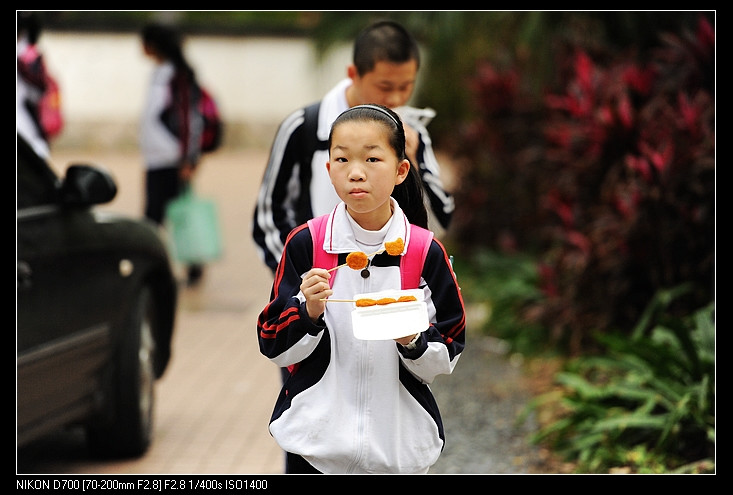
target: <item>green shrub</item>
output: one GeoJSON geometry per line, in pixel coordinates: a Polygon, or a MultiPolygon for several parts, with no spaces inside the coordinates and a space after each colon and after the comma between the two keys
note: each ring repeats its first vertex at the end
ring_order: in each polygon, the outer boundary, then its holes
{"type": "Polygon", "coordinates": [[[459,257],[454,264],[455,269],[464,299],[470,310],[480,314],[480,318],[475,318],[473,323],[481,326],[478,330],[485,334],[507,341],[515,352],[535,354],[547,347],[548,337],[542,326],[532,322],[527,316],[543,297],[538,285],[539,278],[536,263],[530,256],[518,254],[502,254],[489,250],[479,250],[468,260],[459,257]]]}
{"type": "Polygon", "coordinates": [[[546,444],[576,464],[579,472],[692,473],[713,471],[715,455],[715,323],[713,303],[684,318],[669,315],[668,309],[673,300],[689,289],[685,286],[675,290],[659,292],[651,303],[631,336],[623,334],[598,334],[597,338],[606,351],[604,355],[580,357],[569,361],[564,370],[555,376],[561,389],[536,398],[524,412],[554,407],[562,412],[550,423],[541,427],[532,441],[546,444]]]}

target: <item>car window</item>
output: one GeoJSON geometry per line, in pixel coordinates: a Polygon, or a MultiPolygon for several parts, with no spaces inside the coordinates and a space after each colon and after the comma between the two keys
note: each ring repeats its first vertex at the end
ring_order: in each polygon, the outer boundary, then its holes
{"type": "Polygon", "coordinates": [[[59,182],[58,178],[45,161],[38,156],[22,138],[18,136],[17,147],[17,209],[54,203],[56,198],[59,182]]]}

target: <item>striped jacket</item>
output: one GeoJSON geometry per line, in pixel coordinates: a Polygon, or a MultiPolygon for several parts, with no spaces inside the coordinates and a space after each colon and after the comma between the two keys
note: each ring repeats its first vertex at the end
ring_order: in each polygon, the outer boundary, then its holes
{"type": "MultiPolygon", "coordinates": [[[[330,182],[325,165],[328,160],[327,140],[332,122],[348,107],[345,96],[346,89],[351,83],[351,79],[345,79],[332,89],[320,102],[293,112],[280,124],[271,149],[269,158],[258,194],[253,220],[252,232],[260,257],[274,273],[281,255],[285,239],[292,229],[313,217],[328,213],[339,201],[330,182]],[[305,108],[315,109],[313,119],[305,108]]],[[[445,191],[440,175],[440,166],[434,154],[429,134],[422,120],[418,116],[425,112],[409,107],[404,107],[403,120],[417,131],[420,137],[418,152],[418,165],[433,215],[443,229],[448,228],[454,209],[453,195],[445,191]]]]}
{"type": "MultiPolygon", "coordinates": [[[[359,340],[354,336],[351,321],[352,304],[328,303],[324,315],[315,323],[308,317],[303,296],[299,289],[302,275],[312,267],[313,243],[307,223],[293,230],[286,240],[283,258],[276,271],[270,301],[258,317],[257,328],[260,351],[280,368],[297,365],[278,396],[270,421],[270,432],[283,450],[301,455],[320,471],[327,473],[424,473],[439,457],[445,439],[440,413],[429,386],[438,374],[451,374],[465,345],[465,314],[462,298],[449,260],[441,243],[434,238],[425,259],[420,285],[425,294],[430,325],[421,335],[416,349],[409,351],[392,340],[359,340]]],[[[332,212],[324,240],[328,252],[338,253],[340,265],[348,254],[398,238],[405,239],[405,253],[409,244],[409,223],[396,202],[393,218],[385,228],[376,233],[360,230],[348,216],[342,202],[332,212]]],[[[373,257],[366,279],[359,271],[346,267],[339,269],[333,283],[333,299],[353,299],[355,294],[400,288],[400,257],[384,253],[373,257]]]]}

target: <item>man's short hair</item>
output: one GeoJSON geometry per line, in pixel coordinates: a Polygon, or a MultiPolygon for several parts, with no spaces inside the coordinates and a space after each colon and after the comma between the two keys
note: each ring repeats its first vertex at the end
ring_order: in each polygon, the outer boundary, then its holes
{"type": "Polygon", "coordinates": [[[399,64],[405,63],[411,60],[415,60],[419,69],[420,59],[418,45],[412,35],[402,26],[398,23],[393,21],[378,21],[365,28],[356,38],[353,51],[353,62],[360,76],[373,70],[377,62],[384,61],[399,64]]]}

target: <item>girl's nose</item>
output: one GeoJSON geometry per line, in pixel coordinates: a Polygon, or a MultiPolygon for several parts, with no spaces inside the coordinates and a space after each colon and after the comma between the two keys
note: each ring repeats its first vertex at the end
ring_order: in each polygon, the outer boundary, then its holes
{"type": "Polygon", "coordinates": [[[361,181],[365,180],[365,175],[361,167],[357,166],[353,166],[350,170],[348,177],[350,181],[361,181]]]}

